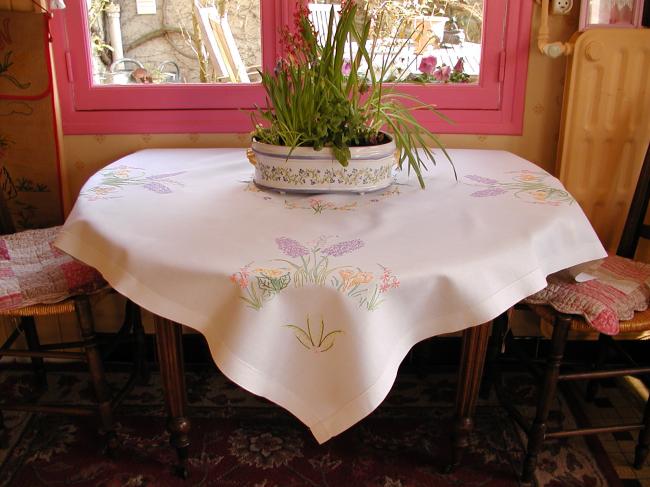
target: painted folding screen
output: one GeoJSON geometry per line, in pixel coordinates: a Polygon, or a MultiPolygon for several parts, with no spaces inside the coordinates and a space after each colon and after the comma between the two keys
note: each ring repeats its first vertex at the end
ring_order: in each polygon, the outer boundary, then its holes
{"type": "Polygon", "coordinates": [[[0,183],[18,229],[50,226],[61,223],[62,215],[56,129],[53,108],[53,95],[46,16],[42,14],[30,12],[0,11],[0,183]]]}

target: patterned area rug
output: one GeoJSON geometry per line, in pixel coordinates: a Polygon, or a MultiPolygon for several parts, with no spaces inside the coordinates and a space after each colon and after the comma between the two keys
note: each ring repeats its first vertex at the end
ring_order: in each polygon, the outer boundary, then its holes
{"type": "MultiPolygon", "coordinates": [[[[237,387],[218,373],[211,371],[187,374],[192,423],[190,460],[191,476],[185,483],[171,474],[174,452],[168,445],[160,384],[157,376],[153,376],[149,385],[136,388],[117,415],[120,449],[115,458],[102,455],[103,443],[97,433],[95,418],[74,418],[13,413],[4,413],[11,430],[9,449],[0,450],[0,486],[23,487],[72,485],[80,487],[203,486],[301,487],[377,486],[381,487],[460,486],[508,487],[518,485],[517,477],[523,457],[523,443],[521,434],[492,397],[480,402],[476,416],[475,433],[461,468],[448,476],[440,472],[450,455],[449,436],[455,390],[453,375],[420,375],[401,373],[390,395],[375,412],[352,428],[322,445],[317,444],[305,426],[282,409],[237,387]]],[[[539,487],[616,485],[617,479],[609,479],[582,438],[548,442],[540,458],[536,481],[539,487]]],[[[82,402],[89,400],[90,388],[81,373],[62,373],[49,374],[48,401],[75,400],[82,402]]],[[[29,373],[1,372],[0,377],[0,397],[15,394],[28,398],[32,396],[29,373]]],[[[520,406],[530,415],[533,403],[533,388],[524,376],[510,375],[506,380],[520,406]]],[[[552,414],[552,423],[570,426],[574,420],[561,397],[552,414]]],[[[111,381],[116,384],[125,379],[124,374],[109,374],[111,381]]]]}

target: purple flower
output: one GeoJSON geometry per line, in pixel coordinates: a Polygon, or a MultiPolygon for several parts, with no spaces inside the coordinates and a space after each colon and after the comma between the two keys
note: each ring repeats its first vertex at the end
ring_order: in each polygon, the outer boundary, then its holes
{"type": "Polygon", "coordinates": [[[351,72],[352,68],[352,65],[350,61],[346,60],[343,63],[341,71],[344,76],[349,76],[351,72]]]}
{"type": "Polygon", "coordinates": [[[180,171],[178,172],[161,174],[149,176],[148,179],[152,180],[159,179],[163,179],[168,178],[179,175],[180,174],[182,174],[186,171],[180,171]]]}
{"type": "Polygon", "coordinates": [[[507,192],[506,190],[499,188],[491,188],[483,190],[472,193],[471,194],[470,196],[477,197],[486,197],[499,195],[507,192]]]}
{"type": "Polygon", "coordinates": [[[433,73],[436,67],[437,63],[437,58],[431,54],[430,56],[426,56],[422,57],[420,64],[418,68],[420,72],[431,75],[433,73]]]}
{"type": "Polygon", "coordinates": [[[171,193],[172,191],[170,188],[158,182],[153,181],[143,185],[143,187],[149,190],[157,193],[164,194],[171,193]]]}
{"type": "Polygon", "coordinates": [[[448,81],[451,74],[451,66],[445,66],[447,65],[436,68],[437,69],[433,72],[433,76],[436,80],[445,82],[448,81]]]}
{"type": "Polygon", "coordinates": [[[326,248],[321,252],[325,255],[333,256],[337,257],[351,252],[360,248],[364,246],[364,242],[359,239],[356,239],[337,243],[326,248]]]}
{"type": "Polygon", "coordinates": [[[276,243],[281,251],[285,254],[293,258],[304,256],[309,254],[309,251],[301,244],[295,240],[290,238],[284,237],[276,238],[276,243]]]}
{"type": "Polygon", "coordinates": [[[474,181],[479,183],[488,184],[495,184],[499,181],[493,179],[480,176],[476,175],[467,175],[466,178],[474,181]]]}

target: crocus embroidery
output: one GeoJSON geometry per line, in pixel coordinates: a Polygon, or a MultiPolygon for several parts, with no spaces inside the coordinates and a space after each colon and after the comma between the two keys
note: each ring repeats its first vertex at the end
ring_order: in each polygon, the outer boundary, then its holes
{"type": "Polygon", "coordinates": [[[517,198],[530,203],[557,206],[564,204],[571,204],[575,201],[567,191],[550,185],[546,180],[552,178],[547,172],[524,170],[512,172],[509,180],[504,181],[477,175],[467,175],[463,177],[473,186],[479,186],[483,187],[469,196],[481,198],[497,196],[505,194],[511,194],[517,198]]]}
{"type": "Polygon", "coordinates": [[[289,237],[283,236],[275,239],[276,246],[282,255],[264,265],[254,266],[252,262],[241,268],[230,276],[231,281],[240,288],[240,297],[251,309],[259,310],[269,301],[290,286],[297,288],[308,286],[330,287],[357,301],[360,308],[370,311],[378,308],[390,290],[399,287],[399,279],[386,267],[378,264],[379,271],[375,272],[348,264],[338,265],[341,259],[364,247],[366,243],[360,239],[334,241],[332,236],[321,236],[313,241],[302,242],[289,237]]]}
{"type": "Polygon", "coordinates": [[[116,198],[121,196],[121,191],[126,187],[140,187],[148,191],[160,194],[168,194],[173,192],[173,186],[183,186],[183,184],[173,178],[185,172],[181,171],[169,173],[147,174],[145,169],[123,165],[120,166],[110,167],[100,172],[97,184],[89,187],[81,192],[81,196],[91,200],[116,198]]]}

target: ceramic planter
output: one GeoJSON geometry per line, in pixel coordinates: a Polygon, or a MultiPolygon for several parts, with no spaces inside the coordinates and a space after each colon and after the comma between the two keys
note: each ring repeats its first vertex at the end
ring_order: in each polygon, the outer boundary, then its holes
{"type": "Polygon", "coordinates": [[[352,156],[347,167],[343,167],[336,159],[329,147],[319,151],[306,147],[295,148],[292,153],[290,147],[265,144],[253,140],[249,158],[255,166],[254,182],[260,186],[281,191],[309,193],[338,192],[353,192],[362,193],[387,188],[393,181],[393,172],[397,163],[395,141],[373,146],[350,148],[352,156]]]}

